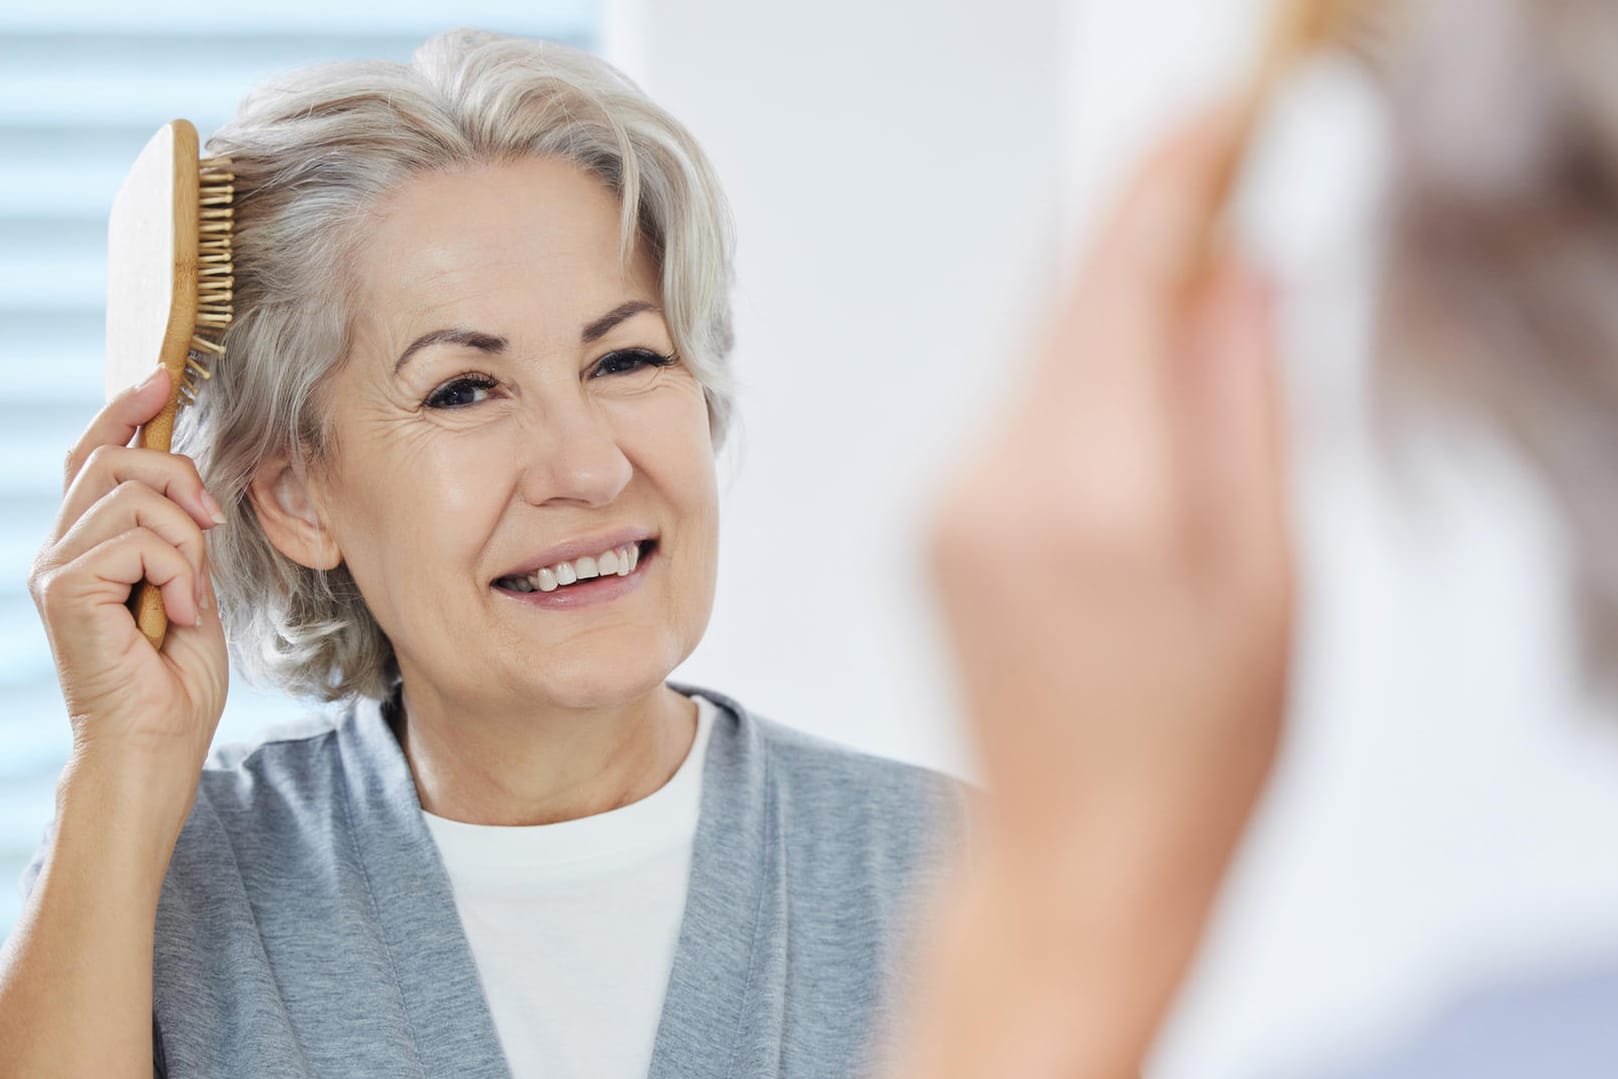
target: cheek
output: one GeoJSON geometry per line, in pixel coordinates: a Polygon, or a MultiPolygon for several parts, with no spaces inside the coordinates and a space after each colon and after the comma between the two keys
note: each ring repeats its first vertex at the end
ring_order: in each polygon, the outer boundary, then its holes
{"type": "MultiPolygon", "coordinates": [[[[520,460],[512,425],[500,425],[487,430],[423,439],[422,444],[398,455],[401,478],[401,500],[423,514],[441,515],[443,524],[488,524],[499,515],[509,496],[510,485],[506,480],[520,460]]],[[[452,528],[455,533],[465,532],[463,528],[452,528]]]]}
{"type": "MultiPolygon", "coordinates": [[[[479,554],[505,504],[505,485],[499,481],[514,460],[508,439],[477,435],[446,436],[436,431],[436,437],[394,442],[356,461],[344,486],[335,492],[339,542],[362,590],[372,581],[430,581],[437,570],[462,568],[479,554]]],[[[432,590],[406,590],[408,594],[424,594],[432,590]]]]}
{"type": "Polygon", "coordinates": [[[670,387],[639,399],[615,404],[615,428],[620,446],[636,468],[677,511],[681,525],[688,528],[699,523],[692,516],[709,517],[716,515],[717,498],[713,449],[709,431],[706,405],[699,387],[670,387]]]}
{"type": "Polygon", "coordinates": [[[642,408],[632,422],[618,428],[634,439],[633,448],[625,447],[635,465],[668,514],[668,525],[676,540],[674,573],[670,578],[671,624],[692,648],[705,629],[714,598],[718,555],[718,490],[706,404],[699,388],[690,393],[669,394],[654,407],[642,408]]]}

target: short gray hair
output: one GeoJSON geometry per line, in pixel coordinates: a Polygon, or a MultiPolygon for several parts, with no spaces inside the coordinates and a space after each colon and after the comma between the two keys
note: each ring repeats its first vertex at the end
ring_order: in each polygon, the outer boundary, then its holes
{"type": "Polygon", "coordinates": [[[1618,385],[1618,1],[1597,0],[1446,0],[1423,6],[1386,65],[1396,146],[1390,242],[1385,280],[1380,382],[1384,403],[1420,401],[1470,409],[1501,429],[1534,467],[1560,508],[1576,567],[1586,673],[1606,688],[1618,684],[1618,385]]]}
{"type": "Polygon", "coordinates": [[[284,453],[300,468],[323,459],[334,445],[318,391],[349,350],[350,256],[368,209],[410,177],[425,172],[537,156],[567,160],[596,176],[621,199],[621,257],[645,243],[659,271],[662,306],[677,350],[704,389],[714,445],[722,445],[734,401],[729,376],[732,239],[728,207],[708,159],[689,133],[612,66],[595,56],[558,44],[463,30],[432,37],[407,64],[367,60],[316,66],[266,82],[247,96],[234,118],[207,141],[207,154],[230,157],[237,178],[234,319],[213,378],[179,420],[175,450],[191,455],[229,519],[209,534],[209,553],[220,609],[238,666],[253,681],[326,701],[358,695],[384,698],[399,675],[393,649],[344,566],[324,572],[298,565],[269,543],[246,493],[262,461],[284,453]]]}

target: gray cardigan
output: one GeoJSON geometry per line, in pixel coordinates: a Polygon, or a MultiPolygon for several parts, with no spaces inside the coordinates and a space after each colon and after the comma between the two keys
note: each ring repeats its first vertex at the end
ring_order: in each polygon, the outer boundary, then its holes
{"type": "MultiPolygon", "coordinates": [[[[509,1074],[442,863],[424,821],[411,773],[379,703],[363,702],[332,719],[213,750],[166,875],[157,916],[154,961],[154,1039],[159,1077],[503,1077],[509,1074]]],[[[962,832],[963,785],[936,773],[844,749],[752,715],[731,699],[708,690],[678,685],[720,705],[708,750],[687,902],[650,1068],[651,1077],[838,1077],[863,1073],[902,985],[903,953],[920,898],[962,832]]],[[[38,876],[44,848],[22,876],[25,896],[38,876]]]]}

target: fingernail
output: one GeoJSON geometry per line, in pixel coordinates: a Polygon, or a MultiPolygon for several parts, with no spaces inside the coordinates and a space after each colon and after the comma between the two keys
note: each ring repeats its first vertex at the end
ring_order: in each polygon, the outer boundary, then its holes
{"type": "Polygon", "coordinates": [[[201,494],[201,499],[204,508],[216,524],[224,524],[227,520],[222,508],[207,489],[203,488],[201,494]]]}
{"type": "Polygon", "coordinates": [[[147,377],[140,382],[136,388],[137,393],[146,391],[156,385],[167,376],[166,368],[159,366],[152,371],[147,377]]]}

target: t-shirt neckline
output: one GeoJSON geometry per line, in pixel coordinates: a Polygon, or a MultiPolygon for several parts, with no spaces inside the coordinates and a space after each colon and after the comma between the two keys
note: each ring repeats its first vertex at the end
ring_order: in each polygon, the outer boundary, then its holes
{"type": "Polygon", "coordinates": [[[487,825],[456,821],[421,810],[426,825],[451,876],[506,876],[520,871],[540,872],[594,862],[607,866],[649,856],[678,845],[691,845],[695,834],[707,746],[714,724],[717,706],[705,696],[690,694],[698,709],[696,734],[684,761],[664,785],[636,802],[586,817],[540,825],[487,825]]]}

